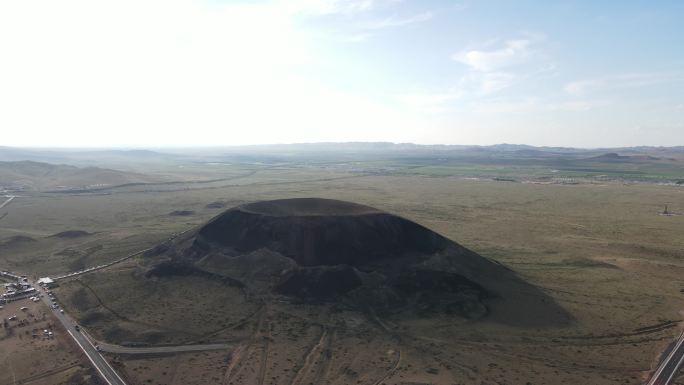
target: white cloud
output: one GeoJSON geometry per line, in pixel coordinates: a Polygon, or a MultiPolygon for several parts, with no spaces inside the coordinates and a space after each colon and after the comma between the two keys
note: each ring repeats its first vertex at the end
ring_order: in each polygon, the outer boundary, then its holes
{"type": "Polygon", "coordinates": [[[565,84],[563,88],[565,92],[574,95],[579,95],[583,94],[588,87],[596,86],[596,81],[592,80],[582,80],[580,81],[576,81],[565,84]]]}
{"type": "Polygon", "coordinates": [[[684,75],[677,73],[633,73],[631,74],[623,74],[590,79],[586,79],[570,82],[564,85],[564,91],[572,95],[583,95],[588,93],[601,92],[625,88],[636,88],[649,86],[666,83],[679,82],[684,81],[684,75]]]}
{"type": "Polygon", "coordinates": [[[372,35],[372,34],[363,32],[365,33],[358,33],[350,35],[345,35],[338,39],[339,41],[344,42],[356,43],[360,42],[364,42],[368,40],[372,35]]]}
{"type": "Polygon", "coordinates": [[[480,102],[475,104],[473,109],[475,112],[491,114],[492,113],[508,113],[517,114],[521,113],[525,114],[529,113],[550,112],[578,112],[587,111],[606,106],[612,104],[607,100],[571,100],[550,102],[541,100],[537,98],[528,98],[520,101],[502,101],[480,102]]]}
{"type": "Polygon", "coordinates": [[[524,63],[529,57],[532,41],[528,39],[520,39],[516,40],[510,40],[505,43],[503,47],[499,49],[486,51],[482,50],[467,50],[457,54],[452,55],[452,59],[467,65],[474,70],[482,72],[491,72],[515,65],[524,63]]]}
{"type": "Polygon", "coordinates": [[[381,1],[375,0],[278,0],[277,5],[283,10],[293,14],[312,15],[323,15],[340,14],[351,15],[372,10],[378,6],[381,1]]]}
{"type": "Polygon", "coordinates": [[[401,27],[425,22],[433,18],[433,13],[428,11],[409,16],[399,16],[395,15],[382,17],[380,11],[387,11],[402,2],[402,0],[276,0],[272,5],[282,13],[296,17],[300,16],[307,19],[326,16],[330,17],[335,16],[339,18],[333,20],[329,27],[333,32],[328,34],[334,41],[358,43],[366,41],[374,35],[379,30],[401,27]]]}
{"type": "Polygon", "coordinates": [[[404,26],[412,24],[421,23],[429,20],[433,18],[433,14],[430,12],[425,12],[412,16],[403,18],[399,17],[393,16],[380,20],[370,22],[362,24],[361,27],[362,29],[371,30],[375,30],[396,27],[404,26]]]}
{"type": "Polygon", "coordinates": [[[425,22],[433,18],[433,14],[429,12],[422,13],[407,17],[390,16],[386,18],[373,20],[355,24],[352,28],[352,33],[344,32],[342,37],[337,39],[338,40],[344,42],[349,42],[353,43],[364,42],[368,40],[381,30],[402,27],[425,22]]]}
{"type": "Polygon", "coordinates": [[[480,84],[482,93],[487,94],[499,91],[508,87],[512,85],[516,81],[516,76],[510,73],[500,72],[493,72],[489,73],[485,73],[480,75],[481,79],[480,84]]]}
{"type": "MultiPolygon", "coordinates": [[[[496,93],[528,78],[533,74],[546,72],[549,67],[548,60],[533,47],[545,38],[541,35],[528,34],[525,38],[507,40],[497,48],[485,49],[467,49],[451,56],[452,60],[465,64],[469,70],[461,79],[461,85],[480,95],[486,95],[496,93]]],[[[497,41],[491,41],[482,45],[490,47],[496,45],[497,41]]]]}

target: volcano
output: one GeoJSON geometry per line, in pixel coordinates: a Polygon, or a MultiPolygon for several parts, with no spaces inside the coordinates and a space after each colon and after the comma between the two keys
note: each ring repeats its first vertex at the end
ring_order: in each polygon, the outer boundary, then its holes
{"type": "Polygon", "coordinates": [[[286,199],[282,200],[258,202],[234,208],[214,219],[198,232],[196,242],[198,247],[229,247],[238,252],[249,252],[262,248],[270,249],[292,259],[300,266],[343,265],[358,266],[381,259],[397,257],[408,252],[433,253],[444,249],[449,243],[445,238],[415,223],[370,207],[348,202],[325,199],[286,199]]]}
{"type": "Polygon", "coordinates": [[[506,322],[539,324],[567,322],[570,316],[540,290],[522,279],[513,271],[497,262],[482,256],[415,222],[365,205],[337,200],[314,198],[298,198],[255,202],[231,208],[190,233],[170,248],[163,248],[169,259],[156,267],[158,271],[171,272],[170,264],[187,273],[187,267],[227,278],[254,293],[273,295],[309,302],[336,302],[389,314],[408,313],[418,315],[445,313],[470,319],[493,318],[506,322]]]}

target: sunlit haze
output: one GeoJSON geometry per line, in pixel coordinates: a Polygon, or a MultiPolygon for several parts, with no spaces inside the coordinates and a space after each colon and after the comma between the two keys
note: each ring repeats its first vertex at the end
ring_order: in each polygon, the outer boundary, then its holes
{"type": "Polygon", "coordinates": [[[684,3],[675,1],[648,2],[434,1],[366,0],[200,1],[1,1],[0,9],[0,146],[179,146],[342,141],[378,141],[457,144],[518,143],[585,147],[684,144],[684,52],[682,48],[684,3]]]}

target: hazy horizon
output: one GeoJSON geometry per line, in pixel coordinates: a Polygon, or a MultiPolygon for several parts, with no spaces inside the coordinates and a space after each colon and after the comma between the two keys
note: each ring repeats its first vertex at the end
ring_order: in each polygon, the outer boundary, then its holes
{"type": "Polygon", "coordinates": [[[148,145],[143,144],[135,145],[115,145],[89,146],[85,145],[77,146],[48,146],[32,145],[22,146],[0,145],[0,148],[35,150],[62,150],[67,151],[92,150],[96,151],[101,150],[120,150],[124,151],[147,150],[151,151],[174,150],[180,150],[236,148],[292,146],[341,145],[380,145],[438,147],[492,147],[503,146],[541,148],[561,148],[581,150],[604,150],[637,148],[641,147],[654,148],[663,148],[663,149],[684,147],[684,144],[680,145],[653,145],[619,146],[579,147],[574,146],[552,145],[542,145],[538,146],[524,143],[504,143],[506,142],[487,144],[447,143],[425,143],[403,142],[379,141],[352,141],[336,142],[329,141],[325,142],[296,142],[243,144],[233,145],[228,144],[224,145],[201,145],[203,144],[181,146],[179,145],[148,145]]]}
{"type": "Polygon", "coordinates": [[[561,148],[581,150],[605,150],[624,149],[644,147],[657,149],[662,147],[663,149],[684,147],[684,145],[675,145],[661,146],[657,145],[621,146],[583,147],[553,145],[549,145],[537,146],[524,143],[506,143],[480,144],[461,144],[398,142],[382,141],[347,141],[345,142],[302,142],[280,143],[241,144],[237,145],[189,145],[185,146],[171,145],[115,145],[93,146],[22,146],[0,145],[0,149],[4,148],[21,150],[72,151],[93,150],[91,151],[108,150],[134,151],[139,150],[158,151],[171,150],[220,149],[236,149],[254,147],[303,146],[330,145],[368,145],[375,144],[380,145],[438,147],[485,147],[510,146],[528,147],[544,149],[545,148],[561,148]]]}

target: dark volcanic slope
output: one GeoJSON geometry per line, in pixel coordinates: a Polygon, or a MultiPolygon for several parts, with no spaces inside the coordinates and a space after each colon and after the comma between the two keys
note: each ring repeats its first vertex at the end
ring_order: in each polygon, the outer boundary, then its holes
{"type": "Polygon", "coordinates": [[[570,316],[542,291],[526,282],[511,270],[460,245],[414,222],[367,206],[334,200],[313,198],[303,198],[258,202],[235,207],[224,212],[196,231],[185,236],[165,252],[174,262],[170,265],[160,265],[153,272],[163,275],[186,264],[239,283],[256,298],[268,296],[272,293],[318,302],[336,301],[387,314],[411,314],[444,313],[475,319],[486,317],[504,323],[534,326],[561,324],[570,320],[570,316]]]}
{"type": "Polygon", "coordinates": [[[196,240],[196,246],[207,248],[216,245],[231,248],[239,252],[248,252],[262,248],[268,248],[294,260],[301,266],[312,266],[345,264],[354,266],[376,260],[400,255],[407,252],[433,253],[445,248],[448,242],[445,238],[413,222],[369,207],[348,202],[324,199],[301,198],[252,203],[231,209],[213,220],[199,231],[196,240]]]}
{"type": "Polygon", "coordinates": [[[379,214],[383,212],[374,208],[356,203],[329,199],[313,198],[298,198],[294,199],[287,199],[268,201],[262,201],[240,206],[239,209],[243,211],[268,216],[296,217],[319,216],[353,216],[369,214],[379,214]]]}

